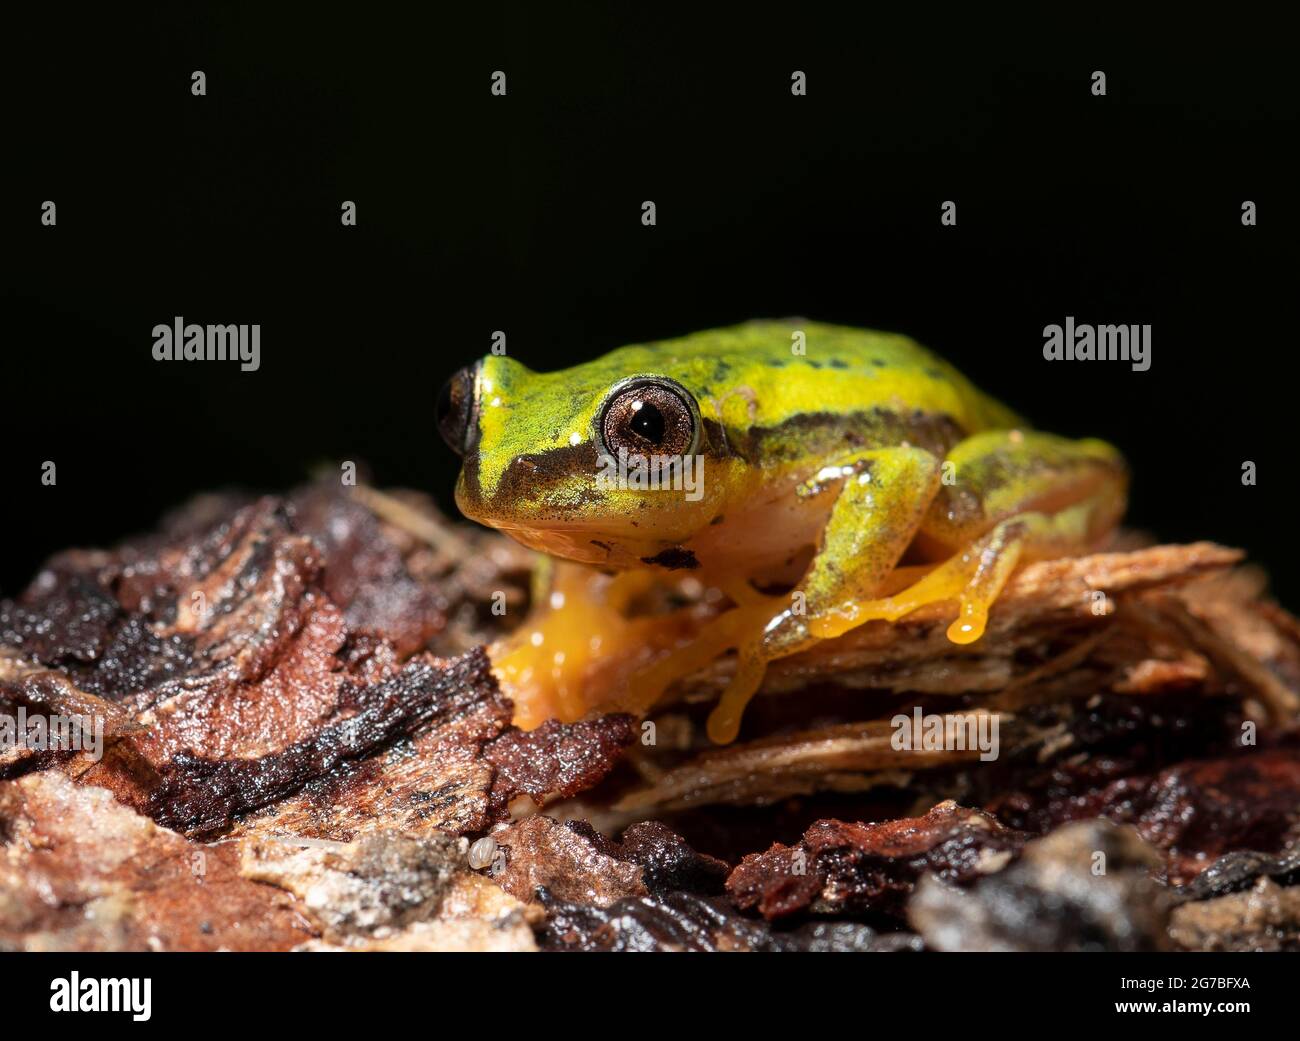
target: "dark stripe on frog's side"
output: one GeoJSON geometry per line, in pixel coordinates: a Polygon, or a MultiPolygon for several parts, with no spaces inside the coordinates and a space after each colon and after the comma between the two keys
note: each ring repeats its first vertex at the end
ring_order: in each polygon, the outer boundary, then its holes
{"type": "Polygon", "coordinates": [[[921,410],[898,412],[883,408],[850,413],[806,413],[772,426],[742,430],[704,420],[711,448],[719,455],[731,455],[752,464],[794,462],[812,455],[833,454],[839,449],[850,451],[892,446],[905,441],[942,458],[952,446],[967,436],[967,432],[949,415],[921,410]]]}
{"type": "MultiPolygon", "coordinates": [[[[919,410],[904,413],[882,408],[850,413],[805,413],[772,426],[742,430],[707,418],[703,421],[702,452],[715,458],[738,458],[753,466],[798,461],[807,457],[896,445],[906,441],[941,458],[967,434],[950,415],[919,410]]],[[[542,488],[578,474],[596,475],[599,457],[592,441],[515,457],[505,470],[495,494],[501,502],[536,500],[542,488]]],[[[464,469],[467,497],[473,502],[481,501],[477,456],[467,456],[464,469]]],[[[581,503],[598,501],[599,494],[594,482],[581,493],[581,503]]]]}
{"type": "MultiPolygon", "coordinates": [[[[588,442],[573,446],[566,446],[516,457],[506,468],[499,482],[495,495],[501,502],[535,500],[541,488],[576,474],[588,473],[594,476],[597,471],[598,455],[594,444],[588,442]]],[[[482,503],[478,459],[475,455],[466,457],[463,470],[465,480],[466,498],[472,503],[482,503]]],[[[594,481],[590,487],[582,492],[583,501],[593,501],[598,497],[594,481]]]]}

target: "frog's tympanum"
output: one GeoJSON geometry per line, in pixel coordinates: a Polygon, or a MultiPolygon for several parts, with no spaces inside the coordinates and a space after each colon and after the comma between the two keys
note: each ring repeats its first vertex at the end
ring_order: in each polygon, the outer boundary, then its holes
{"type": "Polygon", "coordinates": [[[525,728],[552,716],[571,721],[595,709],[648,713],[669,686],[732,649],[737,655],[734,675],[708,720],[708,735],[719,744],[735,739],[746,704],[762,681],[767,664],[874,620],[892,622],[929,603],[952,604],[948,639],[962,645],[982,637],[990,609],[1018,563],[1082,551],[1108,534],[1125,509],[1126,473],[1120,454],[1106,443],[1031,431],[1014,413],[981,392],[953,367],[904,336],[792,320],[761,321],[618,351],[563,371],[539,374],[504,356],[489,356],[453,377],[438,403],[439,430],[465,460],[455,495],[463,513],[563,562],[545,569],[550,585],[536,597],[532,616],[493,655],[525,728]],[[690,607],[646,609],[662,590],[684,582],[696,593],[690,607]]]}

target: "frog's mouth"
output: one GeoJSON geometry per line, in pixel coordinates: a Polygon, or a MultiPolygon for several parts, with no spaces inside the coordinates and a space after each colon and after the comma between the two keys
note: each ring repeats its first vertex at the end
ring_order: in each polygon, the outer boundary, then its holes
{"type": "Polygon", "coordinates": [[[551,556],[604,568],[624,569],[645,566],[644,559],[662,551],[662,542],[645,540],[630,543],[621,538],[612,538],[603,530],[583,525],[573,525],[546,527],[517,527],[495,524],[498,529],[526,547],[551,556]]]}

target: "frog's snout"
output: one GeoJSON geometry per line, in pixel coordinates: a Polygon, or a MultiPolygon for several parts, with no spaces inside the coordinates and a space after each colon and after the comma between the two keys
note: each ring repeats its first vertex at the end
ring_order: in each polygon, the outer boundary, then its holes
{"type": "Polygon", "coordinates": [[[440,391],[435,408],[435,417],[439,432],[450,448],[459,456],[463,457],[470,451],[477,424],[477,398],[478,374],[482,363],[480,361],[471,366],[463,368],[450,378],[440,391]]]}

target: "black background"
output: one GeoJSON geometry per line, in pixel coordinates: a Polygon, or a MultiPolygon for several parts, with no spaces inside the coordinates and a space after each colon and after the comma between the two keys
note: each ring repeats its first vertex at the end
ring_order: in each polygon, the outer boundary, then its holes
{"type": "Polygon", "coordinates": [[[1234,8],[1234,21],[1197,29],[1137,25],[1091,7],[1053,22],[927,15],[907,26],[862,7],[854,21],[794,4],[766,13],[638,6],[495,5],[480,17],[438,8],[240,8],[219,14],[186,4],[151,13],[59,11],[8,29],[4,67],[3,322],[4,527],[0,591],[13,594],[56,548],[107,543],[151,525],[163,510],[197,491],[228,485],[275,489],[297,483],[322,461],[364,460],[378,483],[429,489],[448,507],[456,462],[434,433],[431,410],[439,384],[506,330],[510,354],[538,369],[565,366],[622,345],[761,316],[798,315],[911,333],[1044,428],[1113,440],[1135,467],[1132,521],[1168,539],[1209,538],[1246,547],[1270,568],[1282,599],[1300,604],[1300,580],[1291,567],[1296,262],[1295,65],[1288,35],[1234,8]],[[262,324],[262,369],[243,374],[235,364],[154,362],[151,328],[179,314],[188,321],[262,324]],[[1142,373],[1120,363],[1046,363],[1041,329],[1069,315],[1081,322],[1153,325],[1153,368],[1142,373]],[[940,227],[940,203],[957,201],[958,227],[940,227]],[[340,226],[342,200],[357,202],[359,227],[340,226]],[[808,97],[790,96],[792,70],[808,73],[808,97]],[[1241,226],[1242,200],[1258,203],[1259,227],[1241,226]],[[58,227],[40,226],[43,200],[57,201],[58,227]],[[1108,97],[1091,96],[1092,70],[1107,72],[1108,97]],[[1241,486],[1242,461],[1258,463],[1259,486],[1241,486]],[[507,72],[508,96],[490,96],[490,74],[507,72]],[[659,225],[641,226],[641,202],[655,200],[659,225]],[[190,95],[192,70],[207,73],[207,97],[190,95]],[[58,486],[40,484],[45,459],[57,461],[58,486]]]}
{"type": "MultiPolygon", "coordinates": [[[[422,953],[358,958],[176,952],[149,953],[59,952],[1,956],[6,973],[6,1006],[26,1022],[46,1026],[168,1032],[191,1027],[198,1011],[228,1008],[255,1014],[259,1025],[297,1035],[320,1030],[363,1036],[390,1027],[404,1007],[417,1015],[424,994],[453,999],[457,1008],[477,1011],[501,1007],[501,975],[515,968],[502,962],[458,966],[448,956],[422,953]],[[151,1020],[138,1024],[126,1013],[55,1013],[49,1010],[52,979],[69,979],[72,971],[85,978],[151,978],[151,1020]],[[286,995],[312,995],[312,1000],[286,1000],[286,995]]],[[[1009,969],[1018,985],[1014,996],[1017,1037],[1059,1022],[1064,1008],[1075,1025],[1168,1022],[1184,1030],[1192,1020],[1212,1023],[1219,1034],[1255,1020],[1265,1025],[1287,1015],[1295,979],[1290,961],[1281,954],[1204,953],[1192,959],[1180,952],[1109,953],[1105,955],[986,952],[945,961],[959,970],[964,991],[989,995],[1006,988],[1009,969]],[[1116,1012],[1116,1002],[1248,1002],[1249,1012],[1188,1013],[1116,1012]],[[1161,990],[1138,989],[1125,980],[1163,981],[1161,990]],[[1248,986],[1214,986],[1220,980],[1244,981],[1248,986]]],[[[637,964],[638,991],[665,997],[635,1007],[629,1002],[628,971],[618,957],[588,957],[580,960],[582,999],[554,1009],[538,1001],[530,1019],[545,1024],[580,1006],[585,1022],[622,1022],[632,1010],[652,1018],[661,1008],[681,1015],[671,994],[698,981],[696,962],[670,958],[641,959],[637,964]]],[[[708,1032],[760,1033],[781,1010],[795,1011],[804,991],[792,992],[788,954],[778,958],[731,959],[712,977],[740,996],[728,1002],[702,1002],[689,1008],[691,1018],[708,1032]]],[[[872,991],[880,995],[917,993],[917,958],[874,957],[870,965],[872,991]]],[[[917,1001],[876,998],[870,1005],[871,1025],[895,1036],[917,1030],[917,1001]]],[[[926,1021],[946,1025],[985,1014],[986,1000],[972,1010],[956,1000],[927,1009],[926,1021]]],[[[530,980],[573,984],[573,963],[544,958],[530,970],[530,980]]]]}

